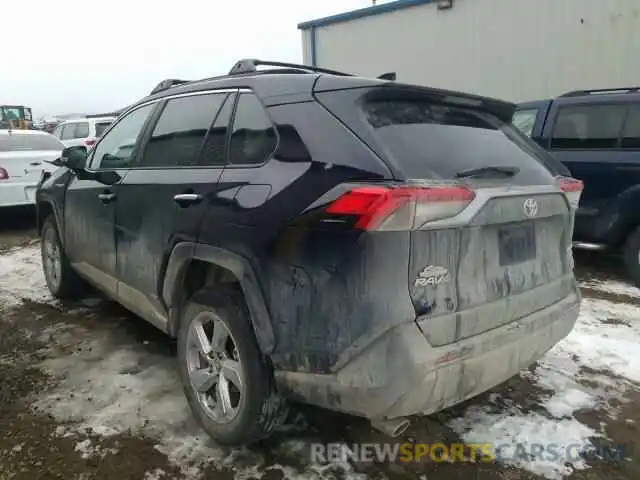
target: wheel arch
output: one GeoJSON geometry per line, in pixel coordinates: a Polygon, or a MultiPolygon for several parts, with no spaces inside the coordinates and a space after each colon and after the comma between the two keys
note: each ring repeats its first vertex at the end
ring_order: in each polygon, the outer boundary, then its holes
{"type": "Polygon", "coordinates": [[[60,229],[56,211],[54,207],[52,202],[48,200],[39,200],[36,205],[36,222],[37,232],[39,236],[41,234],[44,223],[49,216],[53,215],[56,222],[56,226],[60,229]]]}
{"type": "Polygon", "coordinates": [[[618,194],[620,195],[611,203],[600,220],[598,225],[602,230],[601,236],[608,239],[607,243],[613,247],[622,247],[627,239],[640,225],[640,210],[635,207],[640,201],[640,185],[636,185],[618,194]]]}
{"type": "Polygon", "coordinates": [[[174,246],[168,260],[161,291],[162,298],[169,311],[169,321],[168,330],[169,334],[176,337],[179,327],[181,309],[185,302],[183,291],[188,272],[193,272],[197,266],[203,265],[210,269],[221,269],[231,273],[235,279],[246,301],[250,316],[253,329],[261,352],[266,355],[271,354],[275,347],[275,337],[269,312],[263,294],[252,267],[247,259],[235,253],[222,248],[189,242],[183,242],[174,246]]]}

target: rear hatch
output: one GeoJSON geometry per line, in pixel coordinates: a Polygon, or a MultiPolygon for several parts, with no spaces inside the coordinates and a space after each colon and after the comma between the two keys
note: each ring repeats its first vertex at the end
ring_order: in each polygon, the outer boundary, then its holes
{"type": "Polygon", "coordinates": [[[470,337],[528,315],[561,300],[575,289],[572,273],[571,241],[574,210],[582,188],[580,182],[559,176],[564,170],[556,161],[510,125],[513,105],[495,100],[390,83],[342,90],[323,88],[320,82],[315,96],[323,105],[354,132],[389,165],[399,182],[384,195],[392,199],[385,214],[388,218],[379,222],[385,230],[409,228],[411,233],[408,287],[420,327],[431,344],[439,346],[470,337]]]}
{"type": "Polygon", "coordinates": [[[0,168],[3,169],[4,182],[18,181],[24,183],[38,183],[42,171],[53,171],[56,167],[50,163],[61,155],[63,145],[54,137],[50,135],[27,133],[14,132],[0,134],[0,168]]]}

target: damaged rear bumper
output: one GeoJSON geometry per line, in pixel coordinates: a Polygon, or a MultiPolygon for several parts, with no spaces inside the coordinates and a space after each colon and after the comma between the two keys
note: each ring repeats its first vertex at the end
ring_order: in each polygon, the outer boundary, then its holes
{"type": "Polygon", "coordinates": [[[372,419],[390,419],[417,414],[425,415],[444,409],[480,394],[510,378],[539,359],[572,330],[579,313],[580,296],[577,290],[561,301],[521,319],[450,345],[431,347],[415,322],[398,326],[387,332],[371,344],[359,355],[334,374],[314,374],[276,371],[276,380],[280,389],[291,398],[315,405],[372,419]]]}

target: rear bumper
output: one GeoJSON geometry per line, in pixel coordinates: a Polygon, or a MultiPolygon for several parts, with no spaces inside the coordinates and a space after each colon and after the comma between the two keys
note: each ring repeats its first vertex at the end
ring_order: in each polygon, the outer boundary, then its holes
{"type": "Polygon", "coordinates": [[[415,323],[400,325],[387,332],[339,371],[328,375],[291,372],[276,372],[276,379],[283,392],[291,398],[323,407],[373,419],[389,419],[411,415],[425,415],[444,409],[480,394],[505,381],[538,360],[551,348],[570,333],[579,315],[580,295],[578,289],[557,303],[524,318],[450,345],[431,347],[415,323]]]}
{"type": "Polygon", "coordinates": [[[0,184],[0,207],[7,207],[29,205],[35,205],[35,195],[38,183],[37,181],[35,182],[15,182],[0,184]]]}

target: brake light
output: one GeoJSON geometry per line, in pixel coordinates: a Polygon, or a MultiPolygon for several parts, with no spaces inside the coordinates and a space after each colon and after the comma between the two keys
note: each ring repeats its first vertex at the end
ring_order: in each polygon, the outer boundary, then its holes
{"type": "Polygon", "coordinates": [[[95,139],[85,140],[85,145],[88,147],[92,146],[96,144],[96,140],[95,139]]]}
{"type": "Polygon", "coordinates": [[[429,222],[455,216],[467,207],[475,197],[473,190],[465,186],[451,185],[434,185],[422,187],[406,186],[394,188],[384,187],[358,187],[344,194],[327,207],[327,213],[334,215],[343,215],[359,217],[355,224],[356,228],[367,230],[403,230],[420,228],[429,222]]]}
{"type": "Polygon", "coordinates": [[[5,168],[1,167],[0,168],[0,180],[5,180],[9,179],[9,175],[7,170],[5,168]]]}
{"type": "Polygon", "coordinates": [[[566,195],[568,198],[569,202],[574,209],[578,209],[579,202],[584,186],[583,182],[577,179],[568,177],[563,177],[559,179],[559,185],[561,189],[566,195]]]}

